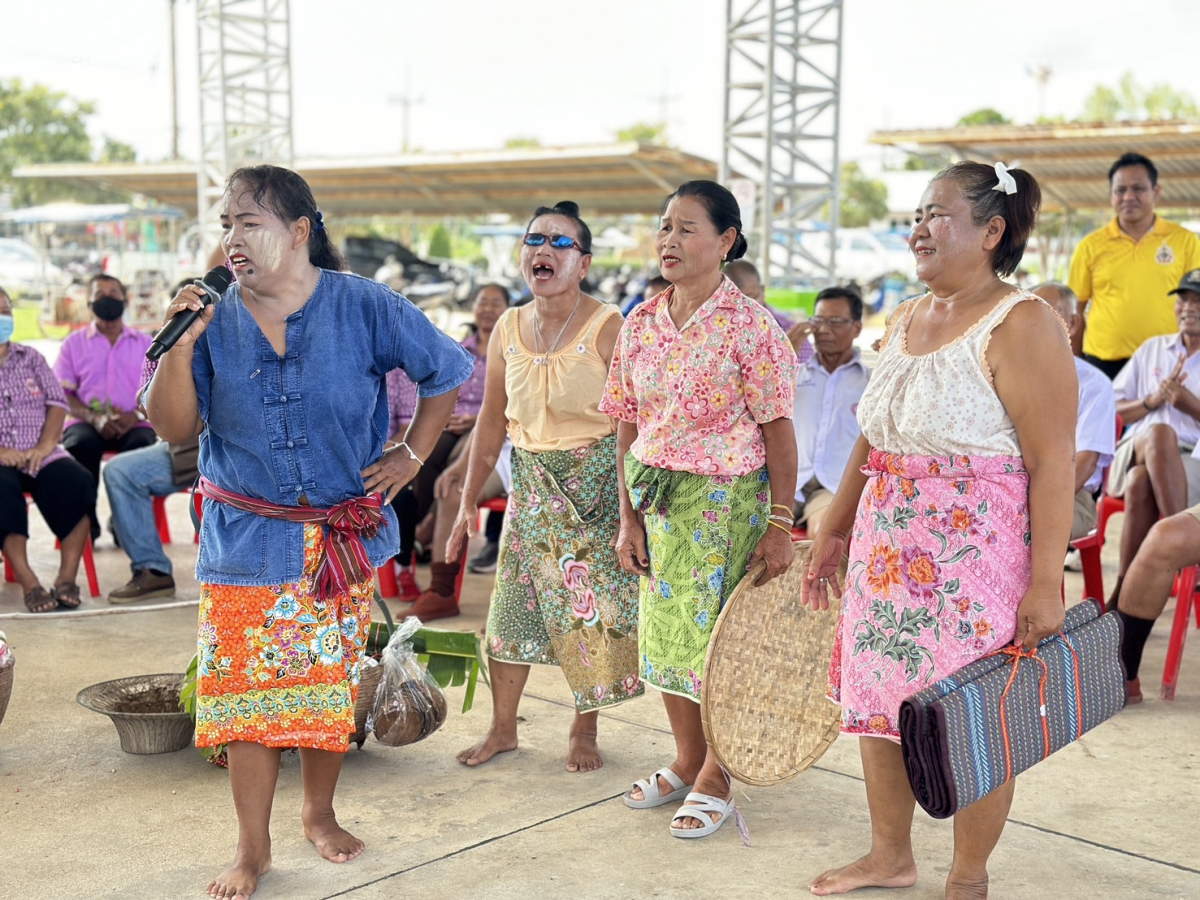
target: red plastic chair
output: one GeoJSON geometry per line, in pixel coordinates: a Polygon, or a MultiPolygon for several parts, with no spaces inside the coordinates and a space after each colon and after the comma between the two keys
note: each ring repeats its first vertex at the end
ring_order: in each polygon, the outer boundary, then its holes
{"type": "MultiPolygon", "coordinates": [[[[165,506],[167,496],[157,496],[153,498],[154,517],[160,540],[165,545],[172,542],[169,520],[165,506]]],[[[191,494],[192,487],[181,488],[177,493],[184,493],[191,494]]],[[[197,531],[193,537],[193,543],[199,544],[199,535],[197,531]]]]}
{"type": "MultiPolygon", "coordinates": [[[[1104,593],[1101,555],[1108,518],[1116,512],[1123,512],[1125,505],[1123,499],[1111,497],[1106,493],[1109,471],[1107,466],[1102,474],[1098,524],[1096,528],[1084,536],[1071,542],[1071,546],[1080,552],[1083,574],[1083,599],[1094,598],[1103,602],[1105,597],[1104,593]]],[[[1122,417],[1117,415],[1115,421],[1116,434],[1118,441],[1124,428],[1122,417]]]]}
{"type": "Polygon", "coordinates": [[[1200,566],[1190,566],[1180,571],[1177,580],[1177,601],[1169,641],[1160,693],[1161,699],[1169,701],[1174,700],[1184,647],[1190,622],[1192,609],[1195,609],[1196,626],[1200,629],[1200,603],[1196,602],[1195,595],[1200,566]]]}

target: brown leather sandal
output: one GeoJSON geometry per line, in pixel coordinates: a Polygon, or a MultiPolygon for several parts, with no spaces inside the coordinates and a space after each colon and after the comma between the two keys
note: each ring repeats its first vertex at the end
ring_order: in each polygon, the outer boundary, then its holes
{"type": "Polygon", "coordinates": [[[24,596],[24,601],[27,608],[31,613],[43,613],[51,611],[57,608],[58,604],[54,596],[39,585],[26,592],[24,596]]]}
{"type": "Polygon", "coordinates": [[[62,583],[54,585],[53,596],[56,599],[58,606],[68,609],[73,609],[78,608],[81,604],[80,590],[77,584],[73,583],[62,583]]]}

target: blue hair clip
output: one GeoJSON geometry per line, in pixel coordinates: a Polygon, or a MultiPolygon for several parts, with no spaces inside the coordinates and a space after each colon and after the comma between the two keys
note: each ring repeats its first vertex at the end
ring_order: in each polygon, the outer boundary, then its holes
{"type": "Polygon", "coordinates": [[[324,231],[325,227],[323,221],[323,214],[317,209],[315,216],[315,222],[313,228],[314,232],[318,233],[324,231]]]}

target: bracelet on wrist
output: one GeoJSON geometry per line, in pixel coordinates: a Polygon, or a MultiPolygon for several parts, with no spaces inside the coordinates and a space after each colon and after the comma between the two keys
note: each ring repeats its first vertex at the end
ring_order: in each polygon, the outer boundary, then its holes
{"type": "Polygon", "coordinates": [[[773,520],[768,520],[768,525],[773,526],[779,529],[791,537],[791,529],[784,526],[777,522],[773,520]]]}
{"type": "Polygon", "coordinates": [[[409,458],[423,466],[424,462],[412,449],[405,440],[400,442],[391,442],[385,443],[384,448],[385,452],[391,449],[403,448],[408,454],[409,458]]]}
{"type": "Polygon", "coordinates": [[[780,504],[772,504],[771,509],[783,509],[787,515],[792,515],[792,506],[788,505],[780,504]]]}
{"type": "Polygon", "coordinates": [[[793,517],[774,514],[768,516],[768,520],[784,523],[790,526],[794,524],[795,521],[793,517]]]}

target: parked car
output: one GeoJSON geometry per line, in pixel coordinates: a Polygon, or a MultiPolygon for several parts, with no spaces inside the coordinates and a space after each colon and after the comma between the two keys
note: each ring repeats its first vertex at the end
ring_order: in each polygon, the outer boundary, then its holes
{"type": "Polygon", "coordinates": [[[31,245],[19,239],[0,238],[0,284],[14,299],[21,296],[41,297],[47,288],[57,291],[64,289],[70,278],[60,268],[43,257],[41,253],[31,245]]]}
{"type": "MultiPolygon", "coordinates": [[[[907,280],[913,278],[914,262],[904,236],[894,232],[877,232],[864,228],[844,228],[837,231],[836,278],[839,282],[855,282],[864,288],[882,281],[886,275],[898,274],[907,280]]],[[[804,234],[801,241],[802,247],[819,260],[827,259],[829,252],[829,231],[815,230],[804,234]]],[[[786,258],[784,246],[774,244],[771,249],[772,278],[781,274],[786,258]]],[[[797,265],[800,274],[807,277],[815,283],[823,280],[818,268],[805,261],[797,265]]]]}

